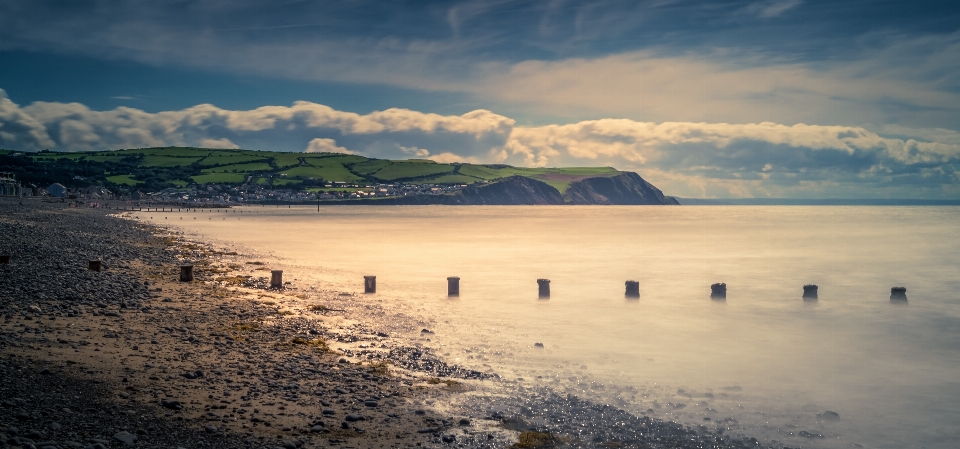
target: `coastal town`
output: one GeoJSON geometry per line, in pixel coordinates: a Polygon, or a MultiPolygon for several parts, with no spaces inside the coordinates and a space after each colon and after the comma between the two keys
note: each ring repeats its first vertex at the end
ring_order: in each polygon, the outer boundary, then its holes
{"type": "Polygon", "coordinates": [[[34,197],[65,200],[124,201],[140,204],[158,204],[227,206],[235,204],[284,202],[289,203],[303,203],[321,201],[351,200],[373,198],[400,197],[420,195],[439,195],[462,189],[467,184],[452,184],[372,183],[368,184],[337,182],[332,182],[316,188],[304,189],[277,188],[267,185],[253,184],[231,185],[190,185],[178,188],[167,188],[152,193],[130,188],[118,188],[111,190],[102,186],[68,188],[59,182],[43,187],[28,183],[19,183],[14,173],[4,172],[0,174],[1,194],[5,196],[34,197]]]}

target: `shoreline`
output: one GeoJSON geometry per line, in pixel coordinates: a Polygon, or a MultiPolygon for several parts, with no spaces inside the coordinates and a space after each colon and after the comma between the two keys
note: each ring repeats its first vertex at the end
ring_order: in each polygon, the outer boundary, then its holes
{"type": "Polygon", "coordinates": [[[140,424],[118,424],[103,417],[80,419],[102,423],[100,429],[87,429],[71,413],[52,426],[51,412],[26,400],[3,407],[12,417],[24,412],[30,419],[0,419],[0,433],[12,439],[10,425],[40,430],[60,447],[119,446],[124,431],[136,437],[135,446],[232,447],[414,447],[419,446],[510,447],[522,432],[544,436],[536,445],[516,447],[593,447],[615,443],[622,447],[759,447],[755,439],[724,436],[722,429],[693,428],[630,414],[618,409],[537,388],[494,386],[481,380],[491,375],[452,366],[402,336],[418,323],[384,319],[383,309],[348,292],[321,291],[294,283],[280,292],[243,277],[264,270],[242,254],[184,240],[162,228],[108,216],[119,211],[65,207],[57,204],[27,205],[0,202],[4,212],[0,225],[9,232],[0,252],[14,252],[10,265],[0,265],[7,285],[0,290],[5,319],[0,329],[0,354],[5,381],[16,372],[25,372],[24,381],[59,381],[65,385],[99,382],[100,389],[86,389],[78,396],[97,407],[69,407],[85,410],[120,410],[114,415],[140,424]],[[177,282],[178,266],[185,257],[194,261],[196,280],[190,283],[177,282]],[[86,271],[85,260],[102,257],[107,269],[101,272],[86,271]],[[29,229],[17,222],[41,224],[29,229]]]}

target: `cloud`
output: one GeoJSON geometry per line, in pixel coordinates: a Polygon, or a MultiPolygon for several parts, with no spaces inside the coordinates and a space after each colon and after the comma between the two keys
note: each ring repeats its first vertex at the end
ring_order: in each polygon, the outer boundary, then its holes
{"type": "Polygon", "coordinates": [[[309,153],[332,153],[355,154],[346,148],[337,145],[335,139],[323,138],[314,138],[309,143],[304,152],[309,153]]]}
{"type": "Polygon", "coordinates": [[[200,146],[204,148],[211,148],[234,149],[239,149],[240,147],[236,144],[226,138],[215,139],[209,138],[205,138],[200,140],[200,146]]]}
{"type": "Polygon", "coordinates": [[[914,138],[927,141],[933,141],[946,144],[956,145],[960,145],[960,132],[952,130],[940,128],[911,128],[893,124],[881,126],[881,130],[884,134],[908,138],[914,138]]]}
{"type": "Polygon", "coordinates": [[[652,182],[676,196],[884,196],[955,197],[960,195],[960,173],[956,168],[960,161],[960,144],[885,137],[863,128],[842,126],[786,125],[766,122],[746,124],[675,122],[657,123],[617,119],[604,119],[561,125],[515,128],[499,160],[511,163],[533,165],[608,165],[639,171],[652,182]]]}
{"type": "Polygon", "coordinates": [[[483,162],[479,157],[458,155],[451,152],[443,152],[445,153],[436,154],[430,156],[427,158],[439,163],[468,163],[479,164],[483,162]]]}
{"type": "Polygon", "coordinates": [[[228,128],[235,131],[260,131],[277,127],[278,123],[290,124],[294,127],[331,128],[348,134],[373,134],[387,132],[404,132],[417,131],[426,133],[449,132],[461,134],[470,134],[478,137],[490,133],[502,132],[514,124],[513,120],[485,110],[476,110],[460,116],[447,116],[395,108],[372,112],[365,115],[335,110],[325,105],[304,101],[297,101],[291,107],[279,106],[267,106],[247,111],[226,111],[210,105],[201,105],[185,110],[189,120],[196,125],[214,120],[221,121],[228,128]]]}
{"type": "Polygon", "coordinates": [[[432,154],[429,150],[415,146],[411,147],[398,146],[401,151],[407,156],[420,159],[429,159],[439,163],[474,163],[479,164],[484,162],[480,157],[457,154],[448,151],[437,154],[432,154]]]}
{"type": "Polygon", "coordinates": [[[4,90],[0,88],[0,147],[15,148],[22,145],[28,149],[40,149],[53,147],[57,145],[48,133],[46,128],[43,124],[30,114],[25,112],[8,98],[4,90]]]}
{"type": "Polygon", "coordinates": [[[449,7],[430,4],[397,6],[390,2],[294,2],[277,9],[268,3],[197,1],[186,15],[181,7],[160,2],[121,7],[64,9],[58,2],[42,0],[0,2],[0,49],[75,55],[110,60],[134,61],[159,67],[286,79],[383,85],[404,89],[463,93],[488,108],[520,112],[542,122],[544,116],[572,119],[623,117],[647,121],[774,122],[858,125],[895,123],[915,127],[949,127],[960,121],[960,66],[960,33],[937,31],[956,14],[956,7],[903,17],[895,1],[877,5],[860,2],[805,4],[798,0],[768,0],[703,4],[699,2],[604,2],[568,1],[529,5],[506,1],[466,1],[449,7]],[[849,17],[866,8],[871,10],[871,20],[864,27],[850,26],[849,17]],[[805,12],[804,20],[788,20],[791,12],[805,12]],[[755,17],[778,19],[776,26],[755,17]]]}
{"type": "Polygon", "coordinates": [[[960,119],[960,94],[955,87],[960,80],[950,74],[960,72],[960,33],[948,37],[888,43],[856,59],[817,64],[794,61],[769,61],[763,54],[719,49],[709,54],[664,55],[654,51],[638,51],[591,58],[572,58],[560,60],[529,60],[513,64],[490,64],[484,67],[486,75],[471,88],[478,95],[525,108],[538,114],[583,118],[593,116],[618,116],[650,121],[761,122],[839,124],[862,126],[871,123],[898,123],[913,127],[932,126],[950,127],[960,119]]]}
{"type": "Polygon", "coordinates": [[[513,119],[482,109],[459,115],[441,115],[398,108],[359,114],[308,102],[297,102],[290,106],[266,106],[249,110],[229,110],[206,104],[175,111],[148,112],[125,107],[100,112],[77,103],[36,102],[21,108],[0,91],[0,148],[35,151],[48,148],[67,151],[166,146],[196,146],[316,152],[346,152],[384,158],[427,158],[440,162],[507,163],[523,166],[609,166],[638,172],[669,194],[684,196],[885,197],[960,198],[960,132],[944,128],[913,128],[891,125],[880,128],[879,132],[856,126],[795,124],[769,122],[737,123],[690,121],[642,121],[619,118],[577,121],[573,123],[519,126],[513,119]]]}
{"type": "Polygon", "coordinates": [[[418,158],[424,158],[430,155],[429,151],[425,149],[416,147],[406,147],[398,145],[398,148],[404,153],[413,157],[418,158]]]}
{"type": "Polygon", "coordinates": [[[403,157],[402,147],[424,147],[441,148],[453,144],[471,151],[485,151],[503,144],[512,130],[514,120],[485,110],[475,110],[462,115],[442,115],[395,108],[363,114],[336,110],[321,104],[299,101],[290,106],[266,106],[250,110],[229,110],[203,104],[180,110],[149,113],[135,108],[121,107],[106,111],[96,111],[78,103],[37,102],[21,107],[11,101],[0,91],[0,139],[0,145],[32,151],[49,148],[71,151],[82,151],[174,145],[179,146],[195,145],[222,148],[235,148],[239,146],[302,152],[306,141],[309,148],[322,148],[327,141],[335,145],[329,148],[348,148],[374,156],[403,157]]]}
{"type": "Polygon", "coordinates": [[[746,11],[751,14],[764,18],[770,18],[779,16],[789,10],[793,9],[802,4],[802,0],[774,0],[772,1],[764,1],[753,3],[747,6],[746,11]]]}

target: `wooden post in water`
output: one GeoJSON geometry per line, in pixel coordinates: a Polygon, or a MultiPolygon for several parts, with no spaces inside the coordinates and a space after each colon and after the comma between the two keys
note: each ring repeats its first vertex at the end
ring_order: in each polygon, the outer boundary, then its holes
{"type": "Polygon", "coordinates": [[[890,298],[891,302],[903,302],[907,301],[906,291],[906,287],[891,287],[891,293],[890,298]]]}
{"type": "Polygon", "coordinates": [[[459,296],[459,285],[460,277],[448,277],[448,297],[459,296]]]}
{"type": "Polygon", "coordinates": [[[364,293],[372,294],[376,292],[376,276],[364,276],[364,293]]]}
{"type": "Polygon", "coordinates": [[[194,280],[193,269],[193,265],[181,265],[180,268],[180,276],[179,278],[180,282],[191,282],[194,280]]]}
{"type": "Polygon", "coordinates": [[[272,270],[271,284],[271,288],[282,289],[283,287],[283,282],[282,278],[283,270],[272,270]]]}
{"type": "Polygon", "coordinates": [[[98,260],[90,260],[88,264],[88,270],[100,272],[102,269],[102,261],[98,260]]]}
{"type": "Polygon", "coordinates": [[[550,298],[550,279],[537,279],[538,286],[539,298],[546,299],[550,298]]]}
{"type": "Polygon", "coordinates": [[[9,264],[10,262],[10,256],[8,255],[0,255],[0,264],[9,264]]]}
{"type": "Polygon", "coordinates": [[[629,280],[625,282],[625,296],[629,298],[640,298],[639,282],[637,281],[629,280]]]}
{"type": "Polygon", "coordinates": [[[726,283],[716,283],[711,285],[711,299],[726,300],[726,283]]]}
{"type": "Polygon", "coordinates": [[[803,286],[803,299],[808,300],[814,300],[818,299],[818,285],[808,284],[803,286]]]}

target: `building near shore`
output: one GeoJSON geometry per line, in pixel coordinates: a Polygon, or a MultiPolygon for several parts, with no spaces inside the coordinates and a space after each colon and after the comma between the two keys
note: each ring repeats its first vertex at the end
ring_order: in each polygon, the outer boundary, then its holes
{"type": "Polygon", "coordinates": [[[67,195],[67,188],[61,184],[55,183],[47,187],[46,189],[49,195],[55,197],[61,198],[67,195]]]}
{"type": "Polygon", "coordinates": [[[9,172],[0,172],[0,195],[9,196],[20,196],[22,188],[13,173],[9,172]]]}
{"type": "Polygon", "coordinates": [[[111,191],[101,186],[91,186],[86,188],[79,191],[78,193],[82,193],[86,198],[97,199],[112,199],[114,195],[111,191]]]}

